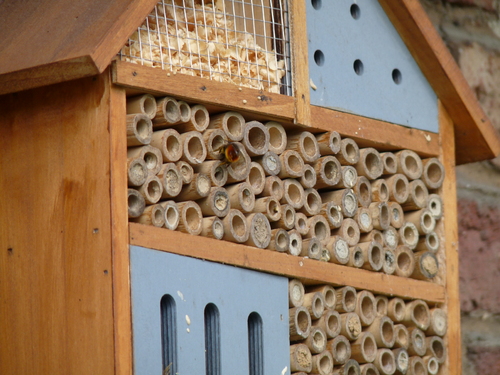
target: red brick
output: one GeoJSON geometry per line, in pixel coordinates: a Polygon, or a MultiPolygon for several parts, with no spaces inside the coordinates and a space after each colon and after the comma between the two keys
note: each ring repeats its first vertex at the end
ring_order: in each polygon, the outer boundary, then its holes
{"type": "Polygon", "coordinates": [[[500,372],[500,348],[474,347],[467,347],[467,356],[474,365],[477,374],[486,375],[498,375],[500,372]]]}

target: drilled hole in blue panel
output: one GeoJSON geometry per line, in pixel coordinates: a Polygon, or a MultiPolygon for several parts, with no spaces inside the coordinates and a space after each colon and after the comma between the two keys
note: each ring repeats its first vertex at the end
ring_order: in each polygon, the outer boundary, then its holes
{"type": "Polygon", "coordinates": [[[360,7],[356,4],[352,4],[350,8],[350,12],[352,17],[357,20],[358,19],[360,18],[361,12],[360,7]]]}
{"type": "Polygon", "coordinates": [[[319,66],[323,66],[325,61],[325,58],[323,52],[320,50],[316,50],[314,54],[314,59],[317,65],[319,66]]]}
{"type": "Polygon", "coordinates": [[[263,355],[264,351],[263,346],[263,324],[261,316],[256,312],[252,312],[248,318],[248,342],[249,364],[249,375],[264,375],[264,366],[263,355]]]}
{"type": "Polygon", "coordinates": [[[364,70],[364,66],[361,60],[357,59],[358,60],[355,60],[353,64],[353,68],[356,74],[358,75],[362,75],[364,70]]]}
{"type": "Polygon", "coordinates": [[[217,306],[212,303],[206,305],[204,312],[205,334],[205,359],[206,375],[220,375],[221,371],[221,360],[220,327],[220,315],[217,306]]]}
{"type": "Polygon", "coordinates": [[[319,10],[321,8],[322,4],[322,0],[311,0],[311,3],[314,9],[319,10]]]}
{"type": "Polygon", "coordinates": [[[173,374],[177,373],[177,341],[176,318],[176,305],[174,299],[169,295],[164,295],[160,301],[161,319],[162,356],[162,362],[164,371],[173,374]]]}
{"type": "Polygon", "coordinates": [[[398,69],[394,69],[392,72],[392,78],[395,84],[401,84],[402,80],[402,74],[400,70],[398,69]]]}

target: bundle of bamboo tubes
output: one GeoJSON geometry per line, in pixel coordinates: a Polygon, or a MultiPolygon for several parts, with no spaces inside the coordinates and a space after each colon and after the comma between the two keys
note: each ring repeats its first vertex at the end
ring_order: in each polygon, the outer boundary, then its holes
{"type": "Polygon", "coordinates": [[[335,288],[330,285],[304,286],[298,279],[289,279],[289,290],[290,364],[292,373],[331,375],[336,374],[369,374],[373,375],[412,374],[437,374],[440,366],[446,360],[446,347],[442,338],[447,330],[447,317],[444,310],[436,306],[431,307],[422,300],[404,300],[396,297],[376,296],[365,290],[357,290],[348,286],[335,288]]]}
{"type": "Polygon", "coordinates": [[[332,263],[425,280],[434,278],[439,270],[440,238],[436,224],[443,217],[443,203],[438,193],[444,178],[444,168],[437,158],[421,159],[414,151],[380,152],[372,148],[359,148],[354,140],[342,137],[335,131],[314,134],[308,131],[288,130],[277,122],[248,121],[239,113],[232,111],[211,114],[203,105],[191,104],[169,97],[158,98],[145,94],[127,99],[127,113],[129,216],[131,221],[244,244],[332,263]]]}

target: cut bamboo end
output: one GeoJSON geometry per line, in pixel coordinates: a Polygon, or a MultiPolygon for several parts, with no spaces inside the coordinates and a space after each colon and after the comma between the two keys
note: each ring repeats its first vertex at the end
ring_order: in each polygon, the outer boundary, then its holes
{"type": "Polygon", "coordinates": [[[341,137],[339,133],[335,131],[331,131],[326,133],[316,134],[315,136],[318,144],[319,150],[321,155],[333,155],[337,154],[340,150],[341,144],[341,137]]]}
{"type": "Polygon", "coordinates": [[[316,175],[316,183],[314,187],[318,189],[330,187],[337,185],[342,177],[342,168],[340,163],[336,157],[332,156],[325,156],[316,160],[312,165],[315,171],[316,175]]]}
{"type": "Polygon", "coordinates": [[[403,173],[410,180],[415,180],[420,178],[423,171],[423,167],[421,159],[414,151],[408,150],[403,150],[396,153],[395,154],[398,159],[397,168],[397,173],[403,173]]]}
{"type": "Polygon", "coordinates": [[[148,172],[149,173],[154,175],[158,173],[161,167],[163,158],[160,150],[157,148],[150,145],[145,146],[127,148],[127,157],[130,162],[131,159],[140,158],[145,161],[148,172]]]}
{"type": "Polygon", "coordinates": [[[279,201],[273,197],[262,197],[264,198],[259,198],[255,200],[254,211],[262,213],[267,217],[269,221],[273,222],[278,221],[281,217],[282,212],[281,210],[281,206],[279,201]]]}
{"type": "Polygon", "coordinates": [[[312,188],[316,185],[317,181],[317,178],[316,173],[314,169],[311,165],[305,163],[304,167],[303,174],[300,180],[301,185],[306,189],[312,188]]]}
{"type": "Polygon", "coordinates": [[[328,253],[328,261],[332,263],[340,264],[344,265],[348,263],[350,258],[350,254],[349,247],[346,241],[341,236],[335,235],[325,241],[325,246],[328,253]]]}
{"type": "Polygon", "coordinates": [[[333,372],[334,362],[332,354],[328,351],[323,351],[323,352],[312,357],[312,371],[317,374],[322,375],[329,375],[333,372]]]}
{"type": "Polygon", "coordinates": [[[280,252],[286,252],[289,250],[290,238],[288,233],[286,230],[279,228],[281,229],[272,229],[271,232],[271,240],[268,249],[273,250],[280,252]]]}
{"type": "Polygon", "coordinates": [[[365,262],[365,260],[364,255],[362,249],[358,246],[356,246],[349,249],[349,254],[350,252],[349,258],[349,262],[348,260],[347,265],[352,267],[361,268],[365,262]]]}
{"type": "MultiPolygon", "coordinates": [[[[181,191],[183,185],[182,181],[182,177],[175,163],[164,163],[157,176],[161,181],[163,189],[161,197],[163,199],[167,199],[177,197],[181,191]]],[[[207,177],[207,182],[206,189],[209,190],[209,181],[207,177]]]]}
{"type": "Polygon", "coordinates": [[[422,375],[427,375],[427,370],[424,362],[422,358],[415,356],[413,356],[409,358],[408,372],[407,370],[408,375],[409,374],[422,375]]]}
{"type": "Polygon", "coordinates": [[[314,135],[307,131],[303,131],[289,134],[287,138],[287,148],[291,150],[297,151],[301,156],[305,162],[311,163],[316,161],[320,156],[320,152],[318,143],[314,135]]]}
{"type": "Polygon", "coordinates": [[[293,229],[289,231],[288,230],[289,240],[289,244],[288,253],[295,256],[299,256],[302,252],[302,237],[298,231],[294,229],[293,229]]]}
{"type": "Polygon", "coordinates": [[[233,145],[238,148],[239,152],[239,158],[237,161],[230,163],[227,167],[228,177],[227,182],[232,183],[244,181],[248,176],[251,160],[250,156],[248,154],[242,144],[237,142],[233,142],[233,145]]]}
{"type": "Polygon", "coordinates": [[[330,285],[321,285],[319,286],[307,287],[308,292],[319,292],[323,295],[324,299],[325,309],[329,310],[330,309],[334,309],[336,305],[336,292],[334,288],[330,285]]]}
{"type": "Polygon", "coordinates": [[[393,349],[392,351],[394,355],[395,359],[396,369],[396,374],[406,374],[408,370],[409,364],[409,356],[407,350],[403,348],[393,349]]]}
{"type": "Polygon", "coordinates": [[[202,230],[203,215],[199,206],[196,202],[191,201],[187,201],[178,203],[178,206],[180,214],[180,218],[179,223],[177,229],[182,232],[194,235],[199,235],[202,230]]]}
{"type": "Polygon", "coordinates": [[[269,142],[270,138],[269,131],[263,124],[257,121],[251,121],[247,122],[243,130],[243,137],[242,142],[247,152],[251,156],[255,156],[264,155],[269,149],[269,142]]]}
{"type": "Polygon", "coordinates": [[[378,295],[380,296],[375,296],[375,304],[377,317],[386,316],[388,313],[388,304],[389,300],[387,296],[378,295]]]}
{"type": "Polygon", "coordinates": [[[190,183],[183,186],[179,194],[174,198],[179,201],[193,200],[197,200],[208,196],[210,192],[211,186],[211,181],[210,177],[202,173],[195,173],[194,177],[190,183]]]}
{"type": "Polygon", "coordinates": [[[312,370],[312,355],[307,345],[303,344],[296,344],[290,346],[290,368],[291,372],[298,372],[303,371],[309,374],[312,370]]]}
{"type": "Polygon", "coordinates": [[[157,100],[157,104],[156,113],[153,120],[154,128],[159,129],[171,126],[179,122],[181,117],[180,107],[178,102],[176,99],[169,97],[165,97],[157,100]]]}
{"type": "Polygon", "coordinates": [[[405,302],[400,298],[396,297],[389,300],[387,306],[387,315],[395,322],[402,322],[405,316],[405,302]]]}
{"type": "Polygon", "coordinates": [[[307,223],[309,230],[305,237],[308,238],[316,238],[321,241],[327,241],[330,237],[330,228],[328,223],[326,219],[321,215],[316,215],[308,219],[307,223]]]}
{"type": "Polygon", "coordinates": [[[373,148],[365,148],[360,150],[360,158],[358,162],[354,166],[356,169],[359,176],[365,176],[370,180],[374,180],[378,178],[382,175],[383,169],[383,165],[382,160],[378,151],[373,148]]]}
{"type": "Polygon", "coordinates": [[[395,174],[385,179],[389,192],[389,199],[398,203],[401,204],[405,203],[408,199],[409,195],[409,182],[406,176],[402,174],[395,174]]]}
{"type": "Polygon", "coordinates": [[[358,176],[355,168],[351,166],[341,166],[341,172],[340,170],[341,177],[339,181],[335,186],[337,188],[349,188],[349,189],[353,188],[356,184],[358,176]]]}
{"type": "Polygon", "coordinates": [[[303,239],[302,244],[302,254],[307,257],[311,259],[320,260],[322,253],[322,245],[320,241],[316,238],[311,238],[309,239],[303,239]]]}
{"type": "Polygon", "coordinates": [[[348,339],[344,335],[339,335],[333,339],[327,341],[327,349],[332,353],[335,365],[340,365],[344,364],[348,361],[351,356],[351,346],[348,339]]]}
{"type": "Polygon", "coordinates": [[[161,205],[157,204],[155,205],[147,206],[144,210],[142,214],[137,218],[133,219],[133,221],[143,224],[157,226],[155,227],[160,227],[164,226],[165,222],[164,213],[164,209],[161,205]]]}
{"type": "Polygon", "coordinates": [[[357,245],[359,242],[360,236],[360,232],[359,227],[356,221],[350,218],[345,218],[342,223],[340,228],[332,232],[333,233],[339,235],[344,238],[347,243],[350,247],[357,245]]]}
{"type": "Polygon", "coordinates": [[[193,180],[194,172],[193,167],[188,163],[184,161],[179,161],[175,163],[181,175],[183,184],[188,184],[193,180]]]}
{"type": "Polygon", "coordinates": [[[146,181],[148,174],[148,170],[145,161],[141,158],[135,158],[133,159],[129,159],[127,165],[127,172],[128,186],[132,186],[137,187],[143,185],[146,181]]]}
{"type": "Polygon", "coordinates": [[[341,313],[354,312],[356,306],[357,292],[353,287],[347,286],[346,287],[338,288],[336,290],[337,301],[336,306],[336,310],[341,313]]]}
{"type": "Polygon", "coordinates": [[[162,183],[160,179],[156,176],[148,175],[146,181],[138,190],[143,196],[145,201],[148,205],[157,203],[160,199],[162,197],[163,189],[162,183]]]}
{"type": "Polygon", "coordinates": [[[435,357],[429,356],[425,356],[422,358],[423,360],[426,368],[429,375],[437,375],[439,371],[439,363],[435,357]]]}
{"type": "Polygon", "coordinates": [[[247,222],[249,229],[249,238],[245,243],[252,246],[263,249],[268,247],[270,243],[271,239],[271,229],[270,224],[267,218],[264,214],[260,213],[253,213],[247,216],[247,222]]]}
{"type": "Polygon", "coordinates": [[[220,240],[224,238],[224,228],[223,223],[221,219],[215,216],[205,217],[203,219],[201,235],[206,237],[213,238],[220,240]]]}
{"type": "Polygon", "coordinates": [[[445,174],[444,166],[442,164],[437,158],[429,158],[431,159],[426,159],[422,161],[423,167],[422,180],[428,189],[434,190],[440,188],[442,185],[444,180],[445,174]]]}
{"type": "Polygon", "coordinates": [[[228,140],[226,134],[223,130],[219,129],[209,129],[204,132],[202,136],[207,150],[207,159],[215,160],[219,160],[223,158],[223,150],[224,146],[228,145],[228,140]]]}
{"type": "Polygon", "coordinates": [[[381,243],[374,241],[370,241],[372,242],[368,242],[360,243],[359,245],[363,252],[364,258],[365,258],[365,262],[362,268],[374,271],[380,271],[382,268],[384,263],[385,253],[383,247],[381,243]]]}
{"type": "Polygon", "coordinates": [[[290,279],[288,283],[288,291],[289,303],[289,307],[299,307],[303,305],[304,301],[305,288],[301,281],[297,279],[290,279]]]}
{"type": "Polygon", "coordinates": [[[307,235],[308,231],[309,233],[309,228],[308,219],[306,215],[300,212],[296,212],[295,217],[295,229],[303,236],[307,235]]]}
{"type": "Polygon", "coordinates": [[[394,274],[394,273],[396,269],[396,256],[394,251],[388,248],[384,248],[384,260],[383,267],[382,269],[384,273],[390,275],[394,274]]]}
{"type": "Polygon", "coordinates": [[[408,330],[404,324],[396,324],[394,327],[395,336],[395,340],[394,347],[397,348],[403,348],[408,349],[410,339],[408,330]]]}
{"type": "Polygon", "coordinates": [[[385,247],[389,248],[391,250],[396,250],[397,247],[399,243],[399,235],[398,231],[394,228],[390,227],[383,231],[384,243],[385,247]]]}
{"type": "Polygon", "coordinates": [[[317,354],[321,353],[325,351],[327,339],[325,331],[321,327],[315,326],[311,326],[311,330],[309,335],[303,343],[307,345],[311,352],[312,353],[317,354]]]}
{"type": "Polygon", "coordinates": [[[208,196],[197,201],[202,211],[205,216],[211,216],[224,217],[230,212],[231,205],[228,193],[224,188],[216,187],[212,187],[208,196]]]}
{"type": "Polygon", "coordinates": [[[134,114],[138,113],[143,114],[147,116],[151,119],[155,118],[156,113],[157,105],[155,97],[149,94],[144,94],[128,98],[127,97],[126,106],[126,114],[134,114]]]}
{"type": "Polygon", "coordinates": [[[443,364],[446,360],[447,354],[446,347],[442,338],[437,336],[433,336],[425,338],[426,348],[426,354],[432,356],[436,358],[439,364],[443,364]]]}
{"type": "Polygon", "coordinates": [[[281,200],[282,203],[291,205],[294,209],[298,210],[304,205],[305,199],[305,193],[304,189],[300,183],[295,179],[287,179],[283,181],[283,186],[284,192],[283,197],[281,200]]]}
{"type": "Polygon", "coordinates": [[[398,229],[404,224],[404,212],[400,204],[396,202],[389,202],[388,204],[390,215],[390,225],[395,228],[398,229]]]}
{"type": "Polygon", "coordinates": [[[428,336],[432,336],[436,335],[441,337],[445,335],[447,330],[447,314],[443,309],[439,308],[433,308],[430,311],[431,320],[430,318],[430,324],[427,330],[425,331],[428,336]]]}
{"type": "Polygon", "coordinates": [[[297,307],[289,309],[289,325],[290,339],[292,342],[306,339],[310,333],[312,321],[308,309],[302,306],[297,307]]]}
{"type": "MultiPolygon", "coordinates": [[[[187,132],[192,131],[203,132],[208,128],[210,120],[210,116],[205,106],[201,105],[195,105],[190,108],[190,115],[185,123],[175,126],[181,132],[187,132]]],[[[179,102],[179,110],[181,115],[184,109],[184,115],[186,115],[186,109],[182,107],[182,110],[179,102]]],[[[182,121],[181,117],[188,117],[186,116],[180,116],[179,121],[180,122],[182,121]]]]}
{"type": "Polygon", "coordinates": [[[207,160],[202,163],[194,166],[193,165],[193,169],[198,173],[208,175],[210,180],[210,184],[214,186],[221,187],[225,185],[228,179],[228,175],[227,166],[223,165],[221,161],[217,160],[207,160]]]}
{"type": "Polygon", "coordinates": [[[250,184],[246,182],[242,182],[242,183],[226,186],[226,189],[229,196],[230,203],[232,208],[236,208],[245,212],[252,212],[254,208],[255,202],[255,195],[250,184]]]}
{"type": "Polygon", "coordinates": [[[398,160],[394,153],[390,152],[382,152],[384,153],[380,153],[380,155],[382,159],[383,169],[383,175],[392,175],[397,173],[398,161],[398,160]]]}
{"type": "Polygon", "coordinates": [[[362,332],[356,340],[355,342],[351,343],[351,358],[355,360],[359,363],[370,363],[374,361],[376,357],[377,351],[377,346],[374,335],[370,332],[362,332]]]}
{"type": "Polygon", "coordinates": [[[357,313],[352,312],[348,313],[340,314],[341,322],[341,329],[340,334],[344,336],[351,341],[356,340],[361,333],[362,329],[361,321],[357,313]]]}
{"type": "Polygon", "coordinates": [[[320,194],[322,201],[327,202],[332,202],[337,205],[341,207],[342,215],[346,218],[352,218],[356,214],[358,206],[357,198],[353,190],[349,189],[338,190],[325,192],[320,194]]]}
{"type": "Polygon", "coordinates": [[[405,213],[405,220],[414,224],[416,227],[420,235],[424,235],[432,232],[435,228],[436,222],[429,209],[423,209],[421,210],[413,211],[405,213]]]}
{"type": "Polygon", "coordinates": [[[385,202],[387,203],[389,199],[389,188],[387,183],[383,179],[380,179],[373,181],[371,185],[372,189],[372,200],[376,202],[385,202]]]}
{"type": "Polygon", "coordinates": [[[343,138],[340,143],[340,149],[336,156],[339,161],[343,164],[352,165],[356,164],[360,158],[360,153],[359,148],[356,142],[349,138],[343,138]]]}
{"type": "Polygon", "coordinates": [[[383,245],[385,240],[381,231],[375,229],[370,232],[365,234],[360,235],[360,241],[361,243],[365,242],[369,242],[373,241],[378,242],[378,243],[383,245]]]}
{"type": "Polygon", "coordinates": [[[303,172],[304,166],[304,162],[300,154],[293,150],[287,150],[278,156],[281,164],[281,169],[278,175],[281,179],[288,178],[296,178],[301,177],[303,172]]]}
{"type": "Polygon", "coordinates": [[[410,356],[425,356],[427,349],[427,345],[425,339],[426,339],[425,335],[419,328],[415,327],[408,327],[409,335],[409,343],[408,352],[410,356]]]}
{"type": "Polygon", "coordinates": [[[276,122],[270,121],[265,124],[265,126],[268,130],[269,134],[269,150],[273,152],[278,155],[285,151],[287,144],[287,135],[285,130],[283,126],[276,122]]]}
{"type": "Polygon", "coordinates": [[[414,224],[410,222],[405,222],[401,227],[398,232],[399,232],[400,243],[405,246],[406,246],[411,250],[415,249],[418,243],[419,239],[419,235],[418,230],[414,224]]]}
{"type": "Polygon", "coordinates": [[[164,209],[164,220],[166,228],[172,230],[176,230],[179,224],[180,220],[180,213],[178,205],[173,201],[167,201],[159,203],[164,209]]]}
{"type": "Polygon", "coordinates": [[[230,209],[227,215],[223,218],[224,234],[223,239],[229,241],[239,243],[243,243],[247,241],[249,237],[249,230],[247,222],[245,217],[242,212],[236,209],[230,209]]]}
{"type": "Polygon", "coordinates": [[[255,157],[254,160],[256,163],[260,164],[263,169],[266,176],[275,176],[279,174],[281,170],[281,162],[278,155],[271,151],[267,151],[265,154],[259,157],[255,157]]]}
{"type": "Polygon", "coordinates": [[[175,162],[179,161],[183,154],[183,145],[182,140],[180,134],[176,130],[172,129],[166,129],[153,132],[151,143],[151,145],[157,148],[161,151],[163,162],[175,162]]]}
{"type": "Polygon", "coordinates": [[[426,251],[415,253],[415,269],[411,277],[421,280],[426,280],[434,278],[438,274],[439,268],[439,263],[437,257],[432,252],[426,251]]]}
{"type": "Polygon", "coordinates": [[[183,101],[178,101],[179,109],[180,113],[180,117],[179,122],[184,123],[188,122],[190,120],[192,112],[191,108],[187,102],[183,101]]]}
{"type": "Polygon", "coordinates": [[[190,131],[185,133],[180,134],[179,138],[183,146],[183,153],[181,159],[193,165],[199,164],[203,162],[206,158],[207,152],[201,133],[194,131],[190,131]]]}
{"type": "Polygon", "coordinates": [[[331,229],[335,229],[340,227],[343,221],[343,217],[342,210],[340,206],[332,202],[328,202],[323,204],[319,213],[324,216],[327,220],[329,224],[331,229]]]}
{"type": "Polygon", "coordinates": [[[344,374],[360,375],[360,366],[358,362],[352,359],[348,359],[345,364],[338,368],[338,369],[334,370],[333,375],[346,375],[344,374]]]}
{"type": "Polygon", "coordinates": [[[437,220],[441,219],[443,215],[443,202],[440,196],[436,194],[430,194],[428,200],[428,206],[427,206],[433,217],[437,220]]]}
{"type": "Polygon", "coordinates": [[[390,216],[389,209],[387,203],[383,202],[374,202],[370,204],[369,208],[372,218],[373,228],[379,230],[385,230],[389,228],[390,224],[390,216]]]}
{"type": "Polygon", "coordinates": [[[405,211],[417,210],[422,209],[427,207],[428,203],[428,196],[429,196],[427,188],[421,180],[415,180],[410,182],[409,187],[409,195],[408,200],[401,205],[405,211]]]}
{"type": "Polygon", "coordinates": [[[368,363],[360,365],[360,375],[380,375],[380,373],[376,367],[373,363],[368,363]]]}
{"type": "Polygon", "coordinates": [[[405,277],[409,277],[412,275],[415,268],[415,259],[414,254],[408,247],[403,245],[398,247],[395,252],[396,258],[396,267],[395,274],[399,276],[405,277]]]}
{"type": "Polygon", "coordinates": [[[127,146],[138,146],[147,145],[151,142],[153,130],[151,119],[147,115],[141,114],[130,114],[126,116],[127,140],[127,146]]]}
{"type": "Polygon", "coordinates": [[[266,176],[264,170],[261,165],[255,162],[251,162],[250,164],[248,178],[247,176],[246,182],[250,184],[251,187],[254,194],[257,195],[261,194],[264,188],[266,176]]]}
{"type": "Polygon", "coordinates": [[[363,207],[359,207],[354,217],[358,225],[359,229],[359,231],[363,233],[367,233],[373,230],[373,223],[370,211],[368,208],[363,207]]]}
{"type": "Polygon", "coordinates": [[[375,357],[374,364],[382,375],[391,375],[395,373],[396,367],[394,354],[391,350],[386,348],[382,348],[377,350],[376,359],[375,357]]]}
{"type": "Polygon", "coordinates": [[[275,228],[282,228],[287,230],[291,230],[295,227],[296,219],[296,213],[292,206],[287,204],[283,205],[281,205],[281,211],[282,213],[280,219],[275,222],[272,223],[272,227],[275,228]]]}
{"type": "Polygon", "coordinates": [[[376,317],[375,299],[373,294],[368,291],[364,290],[357,293],[355,311],[359,316],[361,323],[364,327],[371,325],[376,317]]]}
{"type": "Polygon", "coordinates": [[[377,347],[392,348],[395,342],[394,326],[393,322],[390,318],[386,316],[376,317],[371,325],[366,329],[373,334],[377,345],[377,347]]]}
{"type": "Polygon", "coordinates": [[[320,327],[325,331],[328,340],[337,337],[340,333],[341,326],[340,314],[334,310],[330,309],[325,311],[321,318],[315,321],[312,325],[320,327]]]}
{"type": "Polygon", "coordinates": [[[283,180],[276,176],[268,176],[265,180],[264,188],[261,194],[263,196],[271,196],[280,201],[283,197],[284,193],[284,185],[283,180]]]}
{"type": "Polygon", "coordinates": [[[321,210],[322,204],[321,197],[316,189],[310,189],[304,189],[304,203],[300,211],[308,216],[313,216],[319,214],[321,210]]]}
{"type": "Polygon", "coordinates": [[[355,186],[354,185],[353,190],[356,195],[359,206],[368,208],[372,202],[371,189],[371,184],[367,178],[363,176],[358,176],[355,186]]]}
{"type": "Polygon", "coordinates": [[[131,218],[136,218],[140,216],[144,211],[146,203],[145,202],[144,198],[137,190],[133,189],[128,189],[128,195],[127,199],[128,205],[128,217],[131,218]]]}
{"type": "Polygon", "coordinates": [[[414,325],[418,328],[423,331],[427,330],[430,324],[430,313],[428,305],[424,301],[420,300],[415,300],[410,302],[406,303],[405,308],[405,316],[403,322],[409,325],[414,325]]]}
{"type": "Polygon", "coordinates": [[[229,112],[222,113],[217,115],[211,116],[208,128],[211,129],[222,129],[226,134],[229,140],[233,142],[240,142],[243,138],[243,130],[245,125],[245,121],[242,115],[236,112],[229,111],[229,112]]]}

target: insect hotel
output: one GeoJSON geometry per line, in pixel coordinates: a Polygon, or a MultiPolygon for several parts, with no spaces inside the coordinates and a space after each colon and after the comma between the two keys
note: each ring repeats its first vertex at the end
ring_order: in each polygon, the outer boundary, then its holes
{"type": "Polygon", "coordinates": [[[232,0],[41,1],[35,6],[11,0],[1,3],[2,21],[0,76],[1,269],[0,276],[0,374],[239,374],[324,375],[461,374],[455,165],[492,158],[500,152],[499,139],[418,1],[232,0]]]}

